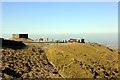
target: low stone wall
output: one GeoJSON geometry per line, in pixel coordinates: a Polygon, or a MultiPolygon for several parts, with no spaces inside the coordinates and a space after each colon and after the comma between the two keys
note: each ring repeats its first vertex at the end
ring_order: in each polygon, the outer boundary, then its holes
{"type": "Polygon", "coordinates": [[[21,41],[8,40],[6,40],[2,38],[0,38],[0,45],[2,43],[1,47],[4,48],[8,48],[17,49],[21,49],[27,46],[21,41]]]}

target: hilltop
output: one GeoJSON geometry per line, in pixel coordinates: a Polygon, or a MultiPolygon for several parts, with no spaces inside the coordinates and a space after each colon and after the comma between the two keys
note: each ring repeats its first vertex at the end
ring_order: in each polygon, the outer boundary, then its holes
{"type": "Polygon", "coordinates": [[[40,44],[29,44],[25,47],[21,49],[5,48],[0,49],[0,50],[2,53],[2,62],[3,62],[2,66],[3,78],[104,78],[113,79],[111,78],[117,79],[119,78],[118,75],[118,51],[96,43],[46,43],[42,43],[40,44]]]}

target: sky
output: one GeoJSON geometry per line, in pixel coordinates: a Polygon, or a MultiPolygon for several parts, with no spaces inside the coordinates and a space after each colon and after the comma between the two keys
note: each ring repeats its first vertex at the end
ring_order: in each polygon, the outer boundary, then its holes
{"type": "Polygon", "coordinates": [[[0,0],[3,2],[119,2],[119,0],[0,0]]]}
{"type": "Polygon", "coordinates": [[[5,34],[21,33],[38,34],[59,34],[74,33],[72,34],[81,33],[102,33],[100,34],[109,33],[117,33],[118,31],[118,3],[116,2],[3,2],[2,5],[2,33],[5,34]]]}

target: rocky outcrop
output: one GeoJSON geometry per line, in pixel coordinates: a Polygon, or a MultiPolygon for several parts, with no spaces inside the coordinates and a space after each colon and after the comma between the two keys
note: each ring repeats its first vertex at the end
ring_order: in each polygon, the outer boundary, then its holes
{"type": "Polygon", "coordinates": [[[32,46],[27,46],[26,48],[22,49],[16,49],[18,50],[11,49],[7,48],[9,49],[3,49],[1,50],[2,54],[2,68],[3,76],[1,76],[5,79],[12,78],[20,78],[18,79],[24,78],[28,79],[43,78],[42,80],[45,78],[49,78],[57,76],[57,77],[61,77],[60,76],[58,72],[54,67],[48,60],[45,54],[44,55],[44,51],[40,48],[39,48],[32,46]]]}

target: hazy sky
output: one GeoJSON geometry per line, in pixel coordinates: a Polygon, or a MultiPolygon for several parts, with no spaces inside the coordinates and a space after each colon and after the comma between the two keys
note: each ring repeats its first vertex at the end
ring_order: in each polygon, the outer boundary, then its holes
{"type": "Polygon", "coordinates": [[[22,32],[34,34],[49,34],[53,33],[57,34],[62,33],[62,34],[67,33],[117,33],[118,31],[118,3],[116,2],[7,2],[5,3],[6,2],[2,3],[2,22],[3,20],[2,29],[2,33],[12,34],[13,33],[22,33],[22,32]]]}

